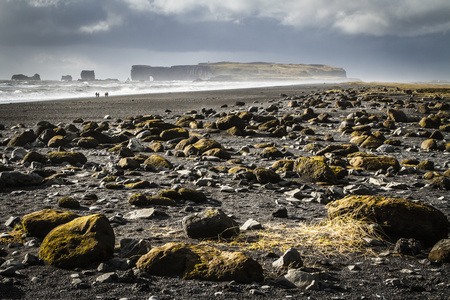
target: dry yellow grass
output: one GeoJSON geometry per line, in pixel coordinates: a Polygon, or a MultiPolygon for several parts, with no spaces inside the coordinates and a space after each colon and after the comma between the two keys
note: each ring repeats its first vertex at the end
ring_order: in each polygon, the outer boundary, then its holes
{"type": "Polygon", "coordinates": [[[356,253],[363,255],[375,256],[372,248],[368,247],[363,238],[367,237],[380,240],[381,236],[368,223],[345,217],[326,220],[316,224],[301,223],[297,226],[293,227],[288,227],[285,225],[276,225],[266,224],[264,230],[250,231],[241,234],[230,241],[210,240],[204,240],[201,244],[230,246],[240,251],[277,251],[282,253],[291,247],[301,250],[303,257],[324,258],[328,258],[334,256],[343,256],[356,253]]]}

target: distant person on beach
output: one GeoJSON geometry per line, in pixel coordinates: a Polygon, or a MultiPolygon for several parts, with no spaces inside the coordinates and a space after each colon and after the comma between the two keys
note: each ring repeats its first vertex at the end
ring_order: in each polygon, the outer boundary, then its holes
{"type": "Polygon", "coordinates": [[[107,91],[105,94],[105,97],[108,97],[109,95],[109,93],[107,91]]]}
{"type": "Polygon", "coordinates": [[[97,92],[96,91],[95,95],[97,98],[101,95],[97,92]]]}

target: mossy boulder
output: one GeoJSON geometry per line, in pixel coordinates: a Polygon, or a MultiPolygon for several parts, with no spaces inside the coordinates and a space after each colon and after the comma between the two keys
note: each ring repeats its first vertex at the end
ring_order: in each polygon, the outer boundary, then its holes
{"type": "Polygon", "coordinates": [[[147,196],[139,194],[134,194],[129,198],[128,202],[132,205],[134,205],[140,207],[145,207],[158,205],[159,206],[175,206],[178,204],[172,199],[167,197],[161,196],[147,196]]]}
{"type": "Polygon", "coordinates": [[[371,135],[367,137],[360,145],[361,148],[372,149],[378,148],[380,146],[384,143],[384,139],[381,139],[376,137],[372,135],[371,135]]]}
{"type": "Polygon", "coordinates": [[[65,268],[81,268],[86,267],[96,262],[106,261],[113,257],[115,242],[114,232],[107,218],[99,214],[77,218],[65,224],[59,226],[55,228],[46,236],[41,245],[39,253],[39,257],[51,265],[56,267],[65,268]]]}
{"type": "Polygon", "coordinates": [[[58,206],[62,208],[76,209],[80,208],[80,204],[79,201],[71,197],[63,197],[58,200],[58,206]]]}
{"type": "Polygon", "coordinates": [[[202,192],[194,189],[184,188],[182,188],[178,190],[178,194],[180,195],[180,198],[186,201],[191,201],[197,203],[201,203],[206,201],[207,199],[206,195],[202,192]]]}
{"type": "Polygon", "coordinates": [[[151,188],[152,186],[152,185],[149,181],[145,180],[144,180],[136,182],[127,184],[126,183],[125,187],[131,189],[142,189],[151,188]]]}
{"type": "Polygon", "coordinates": [[[80,136],[83,137],[89,137],[93,138],[100,144],[109,144],[113,142],[113,141],[112,137],[105,133],[103,133],[97,130],[88,130],[80,133],[80,136]]]}
{"type": "Polygon", "coordinates": [[[287,171],[291,171],[293,170],[295,161],[290,159],[282,159],[273,163],[271,167],[274,170],[287,171]]]}
{"type": "Polygon", "coordinates": [[[440,175],[439,176],[435,176],[431,179],[429,184],[434,188],[445,190],[450,190],[450,181],[449,177],[440,175]]]}
{"type": "Polygon", "coordinates": [[[211,149],[218,148],[223,148],[222,145],[213,139],[201,139],[199,140],[193,144],[192,144],[196,149],[202,153],[207,151],[211,149]]]}
{"type": "Polygon", "coordinates": [[[240,230],[238,224],[231,218],[226,215],[222,210],[218,209],[207,209],[201,212],[189,215],[184,218],[182,222],[184,231],[188,237],[193,238],[230,238],[231,236],[239,234],[240,230]]]}
{"type": "Polygon", "coordinates": [[[27,153],[22,160],[22,164],[26,163],[30,163],[34,161],[37,162],[41,163],[45,163],[46,159],[45,156],[35,151],[31,151],[27,153]]]}
{"type": "Polygon", "coordinates": [[[393,157],[388,156],[378,157],[369,157],[357,156],[352,158],[348,163],[354,168],[368,170],[373,170],[375,171],[381,169],[386,170],[390,167],[393,167],[396,172],[400,169],[400,165],[398,161],[393,157]]]}
{"type": "Polygon", "coordinates": [[[423,141],[421,145],[421,149],[426,150],[434,150],[438,149],[437,143],[435,139],[428,139],[424,141],[423,141]]]}
{"type": "Polygon", "coordinates": [[[235,115],[230,115],[218,119],[216,122],[216,127],[221,130],[225,130],[229,129],[233,127],[236,127],[242,130],[245,128],[245,121],[237,116],[235,115]]]}
{"type": "Polygon", "coordinates": [[[51,152],[47,154],[46,155],[46,159],[49,159],[52,163],[56,164],[60,164],[66,162],[73,165],[80,164],[84,164],[87,162],[87,158],[80,152],[74,152],[58,151],[56,152],[51,152]]]}
{"type": "Polygon", "coordinates": [[[440,124],[441,126],[441,119],[434,115],[430,115],[430,116],[422,118],[419,122],[419,125],[423,128],[439,128],[440,124]]]}
{"type": "Polygon", "coordinates": [[[23,216],[22,223],[24,230],[32,236],[36,237],[43,238],[53,229],[58,226],[64,224],[73,220],[80,216],[76,214],[68,211],[57,210],[51,209],[44,209],[46,210],[39,211],[23,216]]]}
{"type": "Polygon", "coordinates": [[[195,119],[191,116],[186,116],[179,118],[175,123],[176,126],[183,127],[189,127],[190,122],[195,121],[195,119]]]}
{"type": "Polygon", "coordinates": [[[181,140],[175,147],[175,150],[184,150],[185,147],[189,145],[193,144],[199,140],[200,139],[196,136],[193,136],[186,139],[181,140]]]}
{"type": "Polygon", "coordinates": [[[179,200],[181,197],[179,193],[176,190],[172,189],[163,189],[165,190],[160,190],[157,194],[158,197],[162,197],[169,198],[175,200],[179,200]]]}
{"type": "Polygon", "coordinates": [[[162,140],[166,141],[178,138],[188,138],[189,136],[189,131],[183,128],[179,127],[174,127],[176,128],[167,129],[161,132],[160,137],[162,140]]]}
{"type": "Polygon", "coordinates": [[[272,170],[263,168],[256,168],[252,171],[255,176],[257,181],[262,184],[271,183],[277,183],[281,181],[280,177],[277,173],[272,170]]]}
{"type": "Polygon", "coordinates": [[[285,156],[282,152],[275,147],[272,146],[264,148],[259,155],[264,158],[280,158],[285,156]]]}
{"type": "Polygon", "coordinates": [[[408,118],[404,112],[402,110],[398,109],[393,109],[389,108],[387,111],[387,115],[389,120],[391,120],[395,122],[408,122],[408,118]]]}
{"type": "Polygon", "coordinates": [[[423,161],[418,164],[417,163],[417,168],[420,170],[426,170],[430,171],[434,170],[434,163],[433,161],[425,160],[427,161],[423,161]]]}
{"type": "Polygon", "coordinates": [[[356,219],[360,219],[379,224],[388,236],[395,240],[401,237],[406,238],[414,238],[421,241],[427,245],[432,245],[441,239],[446,238],[448,234],[448,229],[449,223],[446,216],[442,212],[431,206],[421,202],[414,201],[398,198],[363,195],[361,196],[346,196],[346,197],[328,204],[328,215],[330,219],[338,217],[348,217],[356,219]]]}
{"type": "Polygon", "coordinates": [[[214,148],[203,152],[202,156],[212,156],[217,157],[221,159],[230,159],[231,157],[230,153],[228,153],[225,149],[221,148],[214,148]]]}
{"type": "Polygon", "coordinates": [[[434,245],[430,252],[428,256],[428,259],[435,262],[444,263],[450,263],[450,239],[442,239],[434,245]]]}
{"type": "Polygon", "coordinates": [[[118,163],[118,166],[123,169],[136,169],[140,167],[140,162],[135,159],[130,157],[127,157],[120,159],[118,163]]]}
{"type": "Polygon", "coordinates": [[[162,168],[171,169],[173,168],[173,164],[171,162],[164,158],[158,155],[151,155],[150,157],[145,160],[143,164],[152,166],[156,169],[162,168]]]}
{"type": "Polygon", "coordinates": [[[164,146],[159,142],[155,142],[151,144],[147,147],[150,149],[154,152],[164,152],[164,146]]]}
{"type": "Polygon", "coordinates": [[[169,243],[160,247],[154,248],[140,258],[137,263],[137,268],[152,275],[161,276],[165,276],[180,277],[184,279],[193,279],[213,281],[235,281],[239,283],[245,283],[260,282],[264,280],[263,270],[260,264],[248,256],[241,252],[234,252],[222,251],[216,248],[205,246],[181,243],[169,243]]]}
{"type": "Polygon", "coordinates": [[[93,149],[91,148],[96,148],[99,144],[98,140],[93,137],[83,137],[78,140],[77,145],[82,148],[93,149]]]}
{"type": "Polygon", "coordinates": [[[298,158],[295,162],[294,169],[298,174],[302,178],[308,181],[315,182],[319,182],[323,183],[332,184],[336,183],[336,175],[326,163],[324,157],[317,156],[315,157],[302,157],[298,158]]]}
{"type": "Polygon", "coordinates": [[[59,147],[64,146],[69,143],[69,139],[68,141],[64,136],[58,135],[56,135],[49,140],[47,144],[48,147],[52,147],[56,148],[59,147]]]}
{"type": "Polygon", "coordinates": [[[27,130],[14,137],[8,142],[7,146],[24,146],[29,143],[32,143],[37,137],[37,135],[31,130],[27,130]]]}
{"type": "Polygon", "coordinates": [[[358,146],[351,144],[344,144],[340,145],[329,145],[324,148],[323,148],[316,152],[316,155],[321,156],[327,153],[332,153],[336,155],[342,156],[346,156],[351,153],[355,153],[355,152],[359,151],[358,146]]]}

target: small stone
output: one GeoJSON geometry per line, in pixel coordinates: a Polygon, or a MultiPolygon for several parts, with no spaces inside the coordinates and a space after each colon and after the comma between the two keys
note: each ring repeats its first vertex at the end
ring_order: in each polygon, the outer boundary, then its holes
{"type": "Polygon", "coordinates": [[[240,228],[241,231],[252,230],[254,230],[263,229],[262,224],[252,219],[250,219],[246,221],[240,228]]]}
{"type": "Polygon", "coordinates": [[[292,268],[299,268],[303,266],[303,261],[300,254],[295,248],[292,247],[286,251],[281,257],[272,263],[273,268],[281,268],[285,267],[292,268]]]}
{"type": "Polygon", "coordinates": [[[288,216],[287,209],[285,208],[281,208],[272,213],[273,218],[274,217],[281,218],[287,218],[288,216]]]}
{"type": "Polygon", "coordinates": [[[111,272],[103,274],[96,278],[96,282],[103,283],[110,283],[116,281],[118,279],[118,275],[114,272],[111,272]]]}

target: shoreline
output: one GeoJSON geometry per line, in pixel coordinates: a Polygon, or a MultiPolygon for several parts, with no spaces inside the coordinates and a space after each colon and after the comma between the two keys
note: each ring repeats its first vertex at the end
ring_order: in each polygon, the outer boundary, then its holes
{"type": "Polygon", "coordinates": [[[166,109],[179,113],[183,113],[187,110],[197,110],[203,107],[210,108],[217,108],[223,105],[233,105],[237,100],[250,104],[256,101],[261,102],[269,101],[273,99],[279,99],[280,94],[285,94],[291,96],[318,90],[337,88],[347,88],[355,85],[355,83],[313,83],[282,86],[213,90],[199,91],[121,95],[96,98],[97,97],[78,98],[12,103],[0,105],[0,123],[9,126],[15,125],[19,122],[29,126],[43,120],[51,122],[70,122],[78,118],[85,120],[101,120],[108,114],[112,119],[125,118],[130,116],[152,114],[163,115],[166,109]]]}

